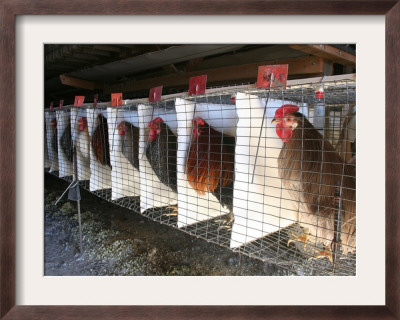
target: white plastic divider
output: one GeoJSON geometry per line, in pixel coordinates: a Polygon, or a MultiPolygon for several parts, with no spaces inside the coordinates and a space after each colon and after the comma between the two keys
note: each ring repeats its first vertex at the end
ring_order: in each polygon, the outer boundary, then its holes
{"type": "Polygon", "coordinates": [[[139,151],[140,184],[140,204],[142,213],[149,208],[160,207],[171,205],[176,205],[177,201],[177,194],[161,182],[153,171],[150,164],[147,159],[146,154],[148,136],[146,131],[148,124],[152,119],[152,113],[154,118],[161,117],[175,135],[177,135],[177,122],[175,110],[166,110],[162,108],[154,109],[150,106],[144,105],[139,105],[138,108],[139,126],[140,130],[139,151]]]}
{"type": "Polygon", "coordinates": [[[49,169],[50,167],[50,162],[49,155],[48,151],[47,132],[49,129],[47,126],[46,119],[45,117],[45,126],[46,130],[44,132],[44,140],[43,138],[44,144],[44,167],[45,169],[49,169]]]}
{"type": "MultiPolygon", "coordinates": [[[[356,141],[356,116],[352,116],[348,124],[348,140],[353,142],[356,141]]],[[[356,106],[354,106],[352,110],[355,114],[356,112],[356,106]]]]}
{"type": "MultiPolygon", "coordinates": [[[[53,127],[51,126],[51,122],[55,117],[55,112],[53,111],[46,111],[45,113],[45,117],[47,132],[46,131],[47,139],[47,144],[48,154],[50,165],[49,173],[50,172],[54,172],[58,171],[58,156],[57,154],[52,147],[53,137],[53,127]]],[[[57,144],[58,146],[58,141],[57,144]]]]}
{"type": "Polygon", "coordinates": [[[117,127],[121,121],[129,121],[133,126],[139,127],[138,115],[137,111],[124,111],[119,108],[107,108],[110,151],[110,159],[112,167],[111,177],[112,191],[112,201],[123,197],[134,196],[140,196],[140,176],[138,170],[132,166],[132,165],[122,152],[122,141],[121,136],[118,132],[117,127]]]}
{"type": "MultiPolygon", "coordinates": [[[[236,178],[235,183],[235,195],[233,200],[235,221],[233,226],[230,247],[234,248],[275,232],[296,222],[298,213],[298,202],[292,199],[287,190],[283,188],[282,181],[279,177],[277,160],[279,156],[283,143],[276,133],[276,126],[271,123],[277,108],[293,102],[269,99],[264,122],[253,180],[253,171],[256,158],[257,148],[266,101],[256,96],[238,92],[236,96],[236,104],[239,120],[237,126],[237,137],[235,167],[236,178]]],[[[303,114],[308,115],[307,107],[300,107],[303,114]]]]}
{"type": "Polygon", "coordinates": [[[200,195],[189,185],[185,168],[186,164],[187,154],[190,143],[192,127],[192,122],[195,117],[200,117],[216,130],[228,135],[236,136],[236,129],[237,117],[234,105],[225,105],[197,103],[195,108],[195,103],[181,98],[176,98],[175,105],[178,123],[178,141],[177,164],[178,196],[178,227],[180,228],[195,223],[206,220],[229,213],[229,210],[222,207],[216,197],[211,192],[204,195],[200,195]]]}
{"type": "Polygon", "coordinates": [[[82,118],[87,117],[87,108],[71,108],[71,132],[72,138],[76,147],[77,167],[78,180],[90,180],[90,140],[89,133],[87,128],[83,131],[79,131],[79,125],[78,121],[82,118]]]}
{"type": "MultiPolygon", "coordinates": [[[[90,191],[95,191],[97,190],[111,188],[111,168],[107,165],[103,165],[97,160],[90,142],[90,169],[91,173],[90,178],[90,191]]],[[[93,134],[96,127],[96,120],[99,114],[102,114],[107,119],[107,110],[101,109],[87,109],[87,118],[89,134],[91,139],[93,134]]]]}
{"type": "Polygon", "coordinates": [[[70,111],[58,110],[56,112],[57,128],[58,150],[59,177],[73,176],[73,163],[69,161],[61,145],[61,138],[69,123],[70,119],[70,111]]]}

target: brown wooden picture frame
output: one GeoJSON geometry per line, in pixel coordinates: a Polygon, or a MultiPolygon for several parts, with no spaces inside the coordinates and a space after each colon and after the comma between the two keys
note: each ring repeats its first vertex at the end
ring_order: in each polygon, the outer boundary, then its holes
{"type": "Polygon", "coordinates": [[[0,202],[0,319],[198,319],[400,319],[400,205],[400,174],[399,170],[400,156],[400,65],[399,61],[400,45],[400,5],[399,1],[360,0],[356,1],[346,0],[331,1],[327,0],[246,0],[214,0],[196,1],[196,7],[193,0],[134,0],[130,1],[118,0],[38,0],[34,1],[12,0],[0,0],[0,37],[1,41],[0,58],[0,202]],[[382,306],[178,306],[15,306],[15,192],[16,188],[15,159],[15,24],[17,15],[46,15],[48,14],[65,15],[87,14],[130,15],[145,14],[214,15],[219,14],[242,15],[276,14],[285,15],[323,15],[327,14],[332,15],[385,15],[386,31],[386,187],[386,304],[382,306]]]}

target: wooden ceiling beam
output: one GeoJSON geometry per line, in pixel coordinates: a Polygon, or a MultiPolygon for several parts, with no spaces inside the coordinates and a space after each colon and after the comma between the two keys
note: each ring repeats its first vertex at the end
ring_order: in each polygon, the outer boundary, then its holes
{"type": "Polygon", "coordinates": [[[122,83],[108,86],[104,88],[104,93],[110,93],[119,91],[126,92],[131,92],[145,90],[161,85],[165,87],[183,86],[188,84],[189,78],[200,75],[207,74],[207,79],[208,83],[214,83],[231,81],[235,81],[239,82],[243,79],[253,79],[256,83],[258,71],[258,67],[262,65],[285,64],[289,64],[289,75],[323,75],[324,69],[324,60],[319,57],[301,57],[299,58],[269,61],[219,68],[171,75],[139,80],[132,80],[122,83]]]}
{"type": "Polygon", "coordinates": [[[99,89],[101,88],[101,84],[91,81],[89,81],[72,77],[63,74],[61,75],[60,76],[60,80],[62,84],[75,87],[80,88],[91,90],[99,89]]]}
{"type": "Polygon", "coordinates": [[[122,49],[119,47],[115,45],[93,45],[92,49],[96,49],[108,52],[114,52],[118,53],[122,52],[122,49]]]}
{"type": "Polygon", "coordinates": [[[55,63],[60,60],[63,59],[64,56],[71,53],[71,46],[69,45],[64,45],[62,46],[56,48],[56,49],[49,52],[45,55],[45,62],[46,64],[51,63],[55,63]]]}
{"type": "Polygon", "coordinates": [[[204,60],[204,57],[202,57],[198,58],[192,59],[188,61],[185,68],[186,72],[189,72],[194,71],[199,68],[199,67],[204,60]]]}
{"type": "Polygon", "coordinates": [[[346,64],[355,65],[356,61],[356,56],[342,50],[331,45],[326,45],[320,44],[322,45],[289,45],[290,48],[313,55],[319,57],[326,59],[331,60],[338,63],[348,65],[346,64]]]}
{"type": "Polygon", "coordinates": [[[92,54],[83,53],[79,52],[74,52],[69,55],[68,56],[67,54],[65,59],[73,58],[85,60],[94,61],[99,61],[100,59],[99,57],[92,54]]]}
{"type": "Polygon", "coordinates": [[[83,47],[82,49],[82,53],[87,54],[109,58],[111,55],[112,54],[108,51],[100,50],[92,48],[83,47]]]}
{"type": "Polygon", "coordinates": [[[179,71],[175,65],[173,64],[169,64],[167,65],[166,65],[162,67],[165,72],[170,73],[179,73],[179,71]]]}
{"type": "Polygon", "coordinates": [[[64,70],[64,73],[66,69],[67,70],[74,71],[76,68],[76,66],[63,64],[58,64],[50,65],[50,64],[45,66],[45,72],[50,71],[55,71],[64,70]]]}

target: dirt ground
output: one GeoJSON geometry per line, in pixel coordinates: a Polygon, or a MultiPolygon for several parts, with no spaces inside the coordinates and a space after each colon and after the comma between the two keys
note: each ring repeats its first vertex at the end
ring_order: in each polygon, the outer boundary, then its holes
{"type": "Polygon", "coordinates": [[[240,276],[261,275],[266,276],[291,275],[288,271],[274,265],[233,252],[227,248],[222,247],[194,237],[172,227],[160,224],[129,210],[102,199],[81,188],[81,204],[83,247],[82,254],[79,248],[79,232],[76,202],[69,201],[66,194],[56,207],[54,204],[68,186],[67,182],[46,172],[44,193],[45,207],[45,276],[52,276],[97,276],[111,275],[122,276],[153,276],[157,275],[170,276],[240,276]]]}

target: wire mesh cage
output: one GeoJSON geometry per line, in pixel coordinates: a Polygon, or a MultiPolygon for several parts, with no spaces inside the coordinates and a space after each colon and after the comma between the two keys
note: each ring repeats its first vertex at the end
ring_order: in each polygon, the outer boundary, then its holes
{"type": "Polygon", "coordinates": [[[46,111],[45,168],[65,180],[77,175],[81,185],[102,198],[128,208],[158,222],[172,226],[190,234],[261,260],[276,264],[299,275],[356,275],[355,118],[356,84],[354,78],[307,82],[307,80],[289,81],[286,88],[257,88],[253,86],[240,86],[209,89],[204,95],[190,96],[183,94],[165,98],[156,102],[128,101],[117,109],[106,104],[96,108],[87,106],[54,112],[46,111]],[[67,141],[74,141],[76,161],[72,161],[69,153],[74,147],[65,146],[67,141]]]}

